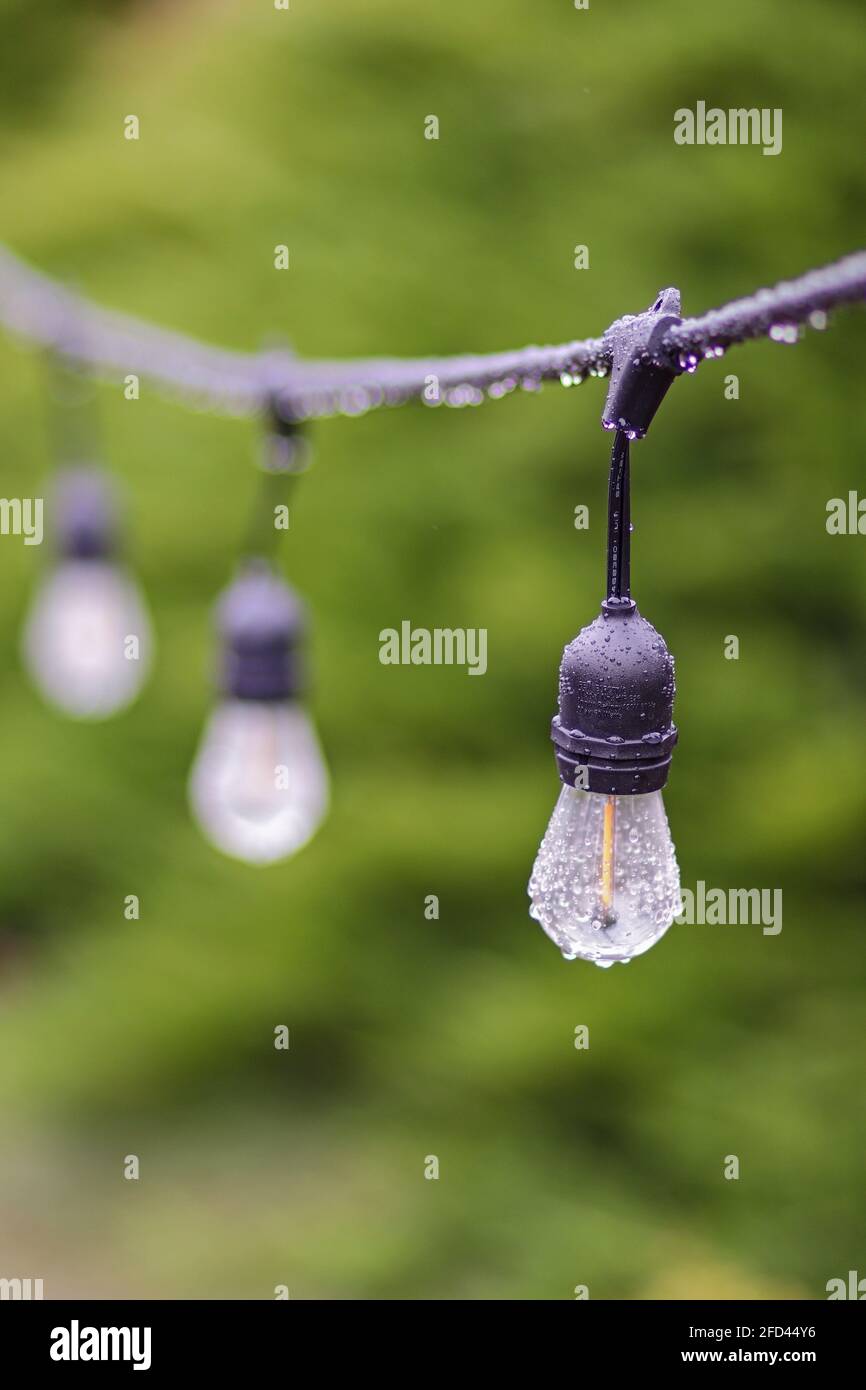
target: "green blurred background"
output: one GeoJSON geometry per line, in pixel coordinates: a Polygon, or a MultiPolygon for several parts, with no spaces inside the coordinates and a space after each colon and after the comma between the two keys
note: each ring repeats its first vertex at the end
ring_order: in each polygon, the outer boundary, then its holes
{"type": "MultiPolygon", "coordinates": [[[[157,625],[158,666],[135,708],[103,726],[67,723],[40,704],[18,663],[19,628],[44,559],[13,536],[0,540],[0,963],[0,1276],[43,1277],[46,1297],[268,1297],[283,1283],[294,1298],[563,1299],[585,1283],[592,1298],[825,1297],[826,1280],[864,1266],[863,1096],[866,540],[826,534],[826,503],[863,479],[865,321],[855,309],[795,345],[751,344],[676,384],[634,463],[634,592],[677,656],[680,744],[665,798],[686,885],[783,888],[784,928],[681,926],[627,970],[566,963],[528,917],[524,885],[558,788],[548,737],[560,650],[601,599],[607,458],[600,384],[516,395],[476,410],[407,408],[315,426],[316,467],[298,491],[284,567],[315,613],[316,716],[334,780],[332,815],[296,861],[261,871],[222,859],[201,840],[186,812],[185,779],[210,702],[211,600],[230,575],[255,489],[256,427],[101,388],[106,460],[129,489],[132,557],[157,625]],[[489,629],[489,672],[380,666],[378,632],[401,622],[489,629]],[[141,1181],[123,1181],[127,1153],[140,1156],[141,1181]],[[272,1047],[277,1023],[292,1029],[288,1054],[272,1047]],[[590,531],[573,530],[576,504],[590,506],[590,531]],[[128,893],[141,896],[141,921],[123,918],[128,893]],[[740,636],[740,661],[723,659],[725,635],[740,636]],[[440,896],[440,921],[424,920],[425,895],[440,896]],[[723,1179],[725,1155],[739,1155],[740,1181],[723,1179]],[[589,1025],[590,1050],[574,1050],[576,1025],[589,1025]],[[723,397],[728,372],[739,375],[740,400],[723,397]],[[428,1154],[440,1158],[439,1182],[423,1179],[428,1154]]],[[[568,0],[293,1],[91,4],[0,2],[1,235],[20,254],[105,303],[242,350],[282,333],[300,353],[327,356],[483,351],[592,334],[675,283],[691,313],[855,249],[863,241],[865,80],[860,7],[852,3],[621,4],[576,12],[568,0]],[[673,110],[696,103],[784,108],[784,149],[675,147],[673,110]],[[273,270],[274,244],[290,245],[291,271],[273,270]],[[140,142],[121,138],[128,113],[141,120],[140,142]],[[590,246],[590,269],[573,269],[574,244],[590,246]],[[422,138],[427,114],[440,117],[439,142],[422,138]]],[[[42,358],[2,338],[0,399],[5,496],[44,494],[53,468],[42,358]]]]}

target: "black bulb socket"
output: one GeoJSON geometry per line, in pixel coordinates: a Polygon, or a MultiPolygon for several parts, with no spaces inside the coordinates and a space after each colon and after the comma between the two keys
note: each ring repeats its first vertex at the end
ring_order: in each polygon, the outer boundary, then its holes
{"type": "Polygon", "coordinates": [[[112,484],[101,471],[95,468],[70,466],[64,469],[57,478],[52,499],[54,549],[61,558],[69,560],[104,560],[114,558],[118,551],[117,499],[112,484]]]}
{"type": "Polygon", "coordinates": [[[672,720],[675,689],[674,661],[662,637],[640,613],[631,598],[609,598],[602,605],[602,613],[564,648],[559,680],[559,710],[552,722],[551,733],[560,780],[565,784],[593,792],[618,795],[643,794],[661,790],[666,783],[677,732],[672,720]]]}
{"type": "Polygon", "coordinates": [[[304,607],[294,591],[266,565],[250,564],[225,592],[218,606],[218,625],[221,641],[221,666],[220,685],[225,695],[238,700],[283,701],[296,699],[305,687],[303,649],[306,621],[304,607]]]}

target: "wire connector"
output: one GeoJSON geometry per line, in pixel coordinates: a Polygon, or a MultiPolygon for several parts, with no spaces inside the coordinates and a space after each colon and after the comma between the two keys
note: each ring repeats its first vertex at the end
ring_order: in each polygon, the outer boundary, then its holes
{"type": "Polygon", "coordinates": [[[609,350],[612,364],[609,388],[602,418],[605,430],[622,430],[630,440],[643,437],[672,382],[679,373],[675,368],[658,365],[659,348],[671,327],[682,322],[680,294],[676,288],[668,288],[660,292],[654,304],[647,312],[634,316],[628,315],[616,321],[605,334],[605,345],[609,350]]]}
{"type": "Polygon", "coordinates": [[[263,471],[273,474],[296,475],[307,471],[312,461],[312,452],[308,438],[302,424],[283,404],[275,392],[267,400],[264,407],[266,431],[265,446],[261,461],[263,471]]]}

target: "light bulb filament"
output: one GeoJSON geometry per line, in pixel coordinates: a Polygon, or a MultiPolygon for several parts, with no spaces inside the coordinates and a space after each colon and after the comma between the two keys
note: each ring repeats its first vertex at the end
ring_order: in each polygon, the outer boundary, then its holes
{"type": "Polygon", "coordinates": [[[601,907],[605,918],[609,921],[612,913],[614,886],[614,850],[615,828],[615,799],[612,795],[607,798],[604,806],[603,823],[603,836],[601,874],[601,907]]]}

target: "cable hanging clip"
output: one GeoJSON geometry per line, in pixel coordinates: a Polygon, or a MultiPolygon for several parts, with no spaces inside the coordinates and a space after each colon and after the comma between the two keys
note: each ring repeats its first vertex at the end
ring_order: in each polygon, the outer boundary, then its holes
{"type": "Polygon", "coordinates": [[[680,293],[675,287],[661,290],[650,310],[637,315],[626,315],[611,325],[604,337],[612,362],[610,382],[602,419],[604,429],[622,431],[630,439],[643,438],[669,387],[680,371],[672,366],[659,365],[659,349],[668,330],[682,321],[680,293]]]}

